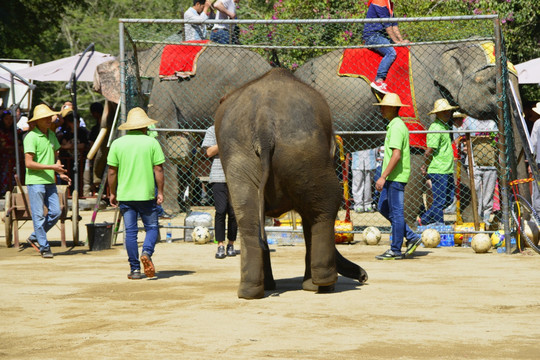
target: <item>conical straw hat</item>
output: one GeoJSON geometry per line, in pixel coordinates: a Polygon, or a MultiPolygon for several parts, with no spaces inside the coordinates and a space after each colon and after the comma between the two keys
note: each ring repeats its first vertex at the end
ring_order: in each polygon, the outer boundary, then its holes
{"type": "Polygon", "coordinates": [[[49,117],[59,114],[59,112],[54,111],[50,109],[47,105],[43,104],[42,104],[35,106],[33,116],[28,122],[32,122],[38,120],[49,117]]]}
{"type": "Polygon", "coordinates": [[[447,100],[445,99],[439,99],[435,101],[433,110],[427,114],[436,114],[434,113],[450,110],[455,110],[459,108],[458,106],[451,106],[447,100]]]}
{"type": "Polygon", "coordinates": [[[401,102],[399,95],[398,95],[394,93],[387,93],[383,98],[380,103],[375,103],[372,105],[380,106],[384,106],[403,107],[407,107],[410,105],[406,105],[402,103],[401,102]]]}
{"type": "Polygon", "coordinates": [[[128,130],[139,129],[147,127],[150,125],[157,123],[157,121],[149,118],[144,110],[138,107],[131,109],[128,113],[126,122],[118,127],[119,130],[128,130]]]}

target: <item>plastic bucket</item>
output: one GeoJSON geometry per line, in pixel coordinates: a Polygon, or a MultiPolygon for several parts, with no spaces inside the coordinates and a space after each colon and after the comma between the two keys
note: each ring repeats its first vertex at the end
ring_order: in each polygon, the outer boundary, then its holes
{"type": "Polygon", "coordinates": [[[86,224],[87,229],[87,233],[89,241],[89,247],[90,251],[98,251],[106,249],[110,249],[112,245],[111,241],[112,239],[113,223],[109,223],[105,222],[105,223],[86,224]]]}

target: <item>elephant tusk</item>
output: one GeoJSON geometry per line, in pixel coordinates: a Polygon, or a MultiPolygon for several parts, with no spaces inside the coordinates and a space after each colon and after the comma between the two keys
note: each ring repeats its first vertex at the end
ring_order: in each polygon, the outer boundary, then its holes
{"type": "Polygon", "coordinates": [[[101,145],[107,133],[107,128],[101,128],[96,140],[93,145],[89,151],[86,157],[90,160],[92,160],[97,152],[97,151],[101,145]]]}

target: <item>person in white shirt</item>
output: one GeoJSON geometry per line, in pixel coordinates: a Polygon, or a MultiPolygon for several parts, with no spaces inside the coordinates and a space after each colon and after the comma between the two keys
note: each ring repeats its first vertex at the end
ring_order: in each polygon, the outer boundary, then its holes
{"type": "MultiPolygon", "coordinates": [[[[213,7],[217,10],[216,16],[216,20],[236,19],[236,4],[238,4],[240,0],[218,0],[213,3],[213,7]]],[[[227,44],[230,42],[230,38],[229,29],[227,25],[221,24],[215,24],[212,30],[212,33],[210,37],[211,41],[222,44],[227,44]]],[[[234,35],[233,38],[234,41],[234,35]]]]}
{"type": "MultiPolygon", "coordinates": [[[[203,21],[207,20],[210,12],[210,8],[211,4],[209,0],[193,0],[193,6],[186,10],[184,14],[184,20],[197,21],[203,21]]],[[[205,24],[190,24],[186,23],[184,26],[184,31],[185,41],[198,40],[205,40],[207,37],[207,30],[205,24]]]]}
{"type": "MultiPolygon", "coordinates": [[[[536,160],[536,164],[540,169],[540,118],[534,122],[533,127],[531,131],[531,144],[533,148],[532,151],[535,156],[536,160]]],[[[540,213],[540,192],[537,185],[533,182],[532,190],[532,204],[535,211],[540,213]]],[[[532,109],[535,113],[540,114],[540,101],[532,109]]]]}

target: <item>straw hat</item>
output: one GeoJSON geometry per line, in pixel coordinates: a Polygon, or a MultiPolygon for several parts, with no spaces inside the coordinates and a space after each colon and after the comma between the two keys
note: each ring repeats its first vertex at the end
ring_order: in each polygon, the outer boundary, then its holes
{"type": "Polygon", "coordinates": [[[127,116],[127,121],[123,124],[118,127],[119,130],[128,130],[139,129],[147,127],[150,125],[157,123],[157,121],[149,118],[143,109],[137,107],[130,110],[127,116]]]}
{"type": "Polygon", "coordinates": [[[455,110],[459,108],[458,106],[451,106],[447,100],[445,99],[439,99],[435,101],[433,110],[427,114],[434,114],[439,112],[451,110],[455,110]]]}
{"type": "Polygon", "coordinates": [[[405,106],[406,107],[410,106],[402,103],[401,102],[400,98],[397,94],[393,93],[387,93],[383,98],[380,103],[375,103],[372,105],[379,106],[386,106],[401,107],[405,106]]]}
{"type": "Polygon", "coordinates": [[[453,114],[453,118],[466,118],[467,116],[467,115],[458,111],[455,111],[453,114]]]}
{"type": "Polygon", "coordinates": [[[60,113],[60,116],[61,114],[62,118],[64,118],[70,114],[73,113],[73,108],[69,107],[66,108],[63,108],[60,113]]]}
{"type": "Polygon", "coordinates": [[[532,110],[538,114],[540,114],[540,103],[539,101],[536,105],[536,107],[533,107],[532,110]]]}
{"type": "Polygon", "coordinates": [[[60,113],[50,109],[47,105],[43,104],[42,104],[35,106],[33,116],[28,122],[31,122],[39,120],[44,118],[51,117],[60,113]]]}

